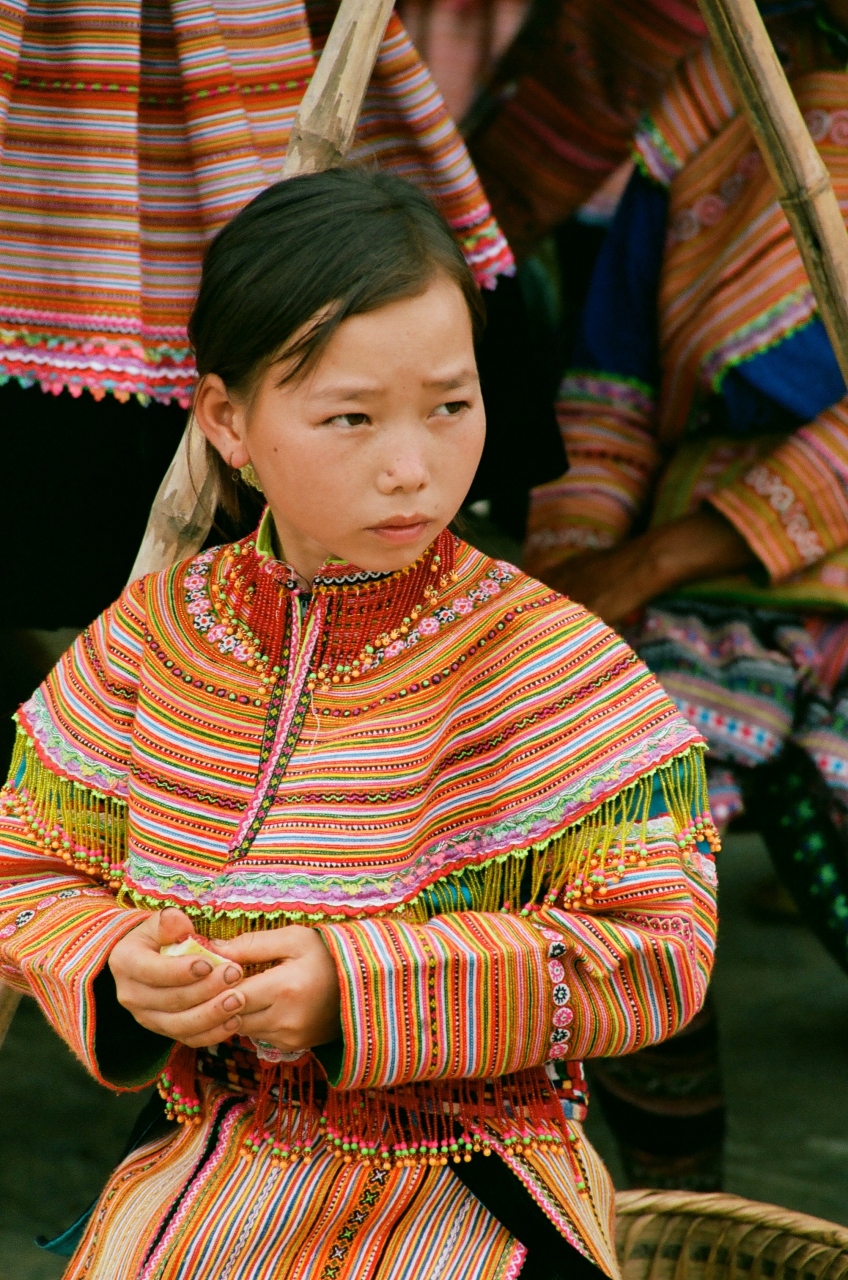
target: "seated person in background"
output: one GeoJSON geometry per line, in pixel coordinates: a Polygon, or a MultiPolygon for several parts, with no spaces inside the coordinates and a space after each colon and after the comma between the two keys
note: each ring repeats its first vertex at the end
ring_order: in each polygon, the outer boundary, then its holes
{"type": "MultiPolygon", "coordinates": [[[[561,480],[534,490],[526,553],[526,568],[623,630],[681,709],[707,737],[711,806],[720,825],[746,809],[804,917],[842,967],[848,970],[848,722],[848,397],[793,238],[727,74],[706,45],[686,60],[635,138],[636,168],[596,264],[572,365],[561,387],[560,422],[571,469],[561,480]]],[[[705,1015],[701,1025],[650,1056],[604,1064],[599,1087],[636,1182],[655,1185],[716,1186],[720,1178],[722,1112],[714,1034],[705,1015]]],[[[796,96],[844,206],[848,196],[848,2],[761,5],[796,96]]]]}

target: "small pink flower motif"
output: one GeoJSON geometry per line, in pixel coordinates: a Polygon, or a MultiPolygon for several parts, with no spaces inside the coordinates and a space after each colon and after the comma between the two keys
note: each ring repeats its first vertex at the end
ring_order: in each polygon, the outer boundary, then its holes
{"type": "Polygon", "coordinates": [[[830,138],[833,143],[838,146],[848,146],[848,110],[842,108],[835,111],[831,114],[830,129],[830,138]]]}
{"type": "Polygon", "coordinates": [[[759,168],[762,162],[761,156],[758,150],[753,149],[744,155],[737,166],[737,172],[745,179],[750,178],[759,168]]]}
{"type": "Polygon", "coordinates": [[[437,634],[440,629],[439,624],[434,618],[428,617],[420,621],[417,628],[420,633],[425,636],[431,636],[437,634]]]}
{"type": "Polygon", "coordinates": [[[557,1043],[550,1046],[550,1058],[557,1059],[566,1057],[568,1053],[568,1045],[564,1043],[557,1043]]]}
{"type": "Polygon", "coordinates": [[[694,212],[703,226],[710,227],[716,225],[726,213],[727,205],[717,194],[709,194],[698,200],[694,206],[694,212]]]}
{"type": "Polygon", "coordinates": [[[463,596],[455,599],[452,603],[452,607],[456,613],[462,616],[469,614],[473,611],[473,602],[467,597],[463,596]]]}
{"type": "Polygon", "coordinates": [[[815,143],[823,141],[826,137],[830,128],[831,120],[828,112],[821,109],[811,109],[804,117],[811,137],[815,143]]]}
{"type": "Polygon", "coordinates": [[[192,615],[202,614],[208,611],[211,607],[211,602],[207,596],[200,596],[190,601],[187,606],[187,611],[192,615]]]}
{"type": "Polygon", "coordinates": [[[553,959],[548,961],[548,968],[551,979],[555,983],[560,983],[564,981],[565,975],[565,971],[563,966],[560,961],[553,959]]]}
{"type": "Polygon", "coordinates": [[[567,1027],[573,1022],[574,1018],[573,1010],[567,1007],[561,1007],[554,1010],[553,1018],[553,1026],[560,1028],[567,1027]]]}
{"type": "Polygon", "coordinates": [[[478,585],[478,591],[484,596],[493,596],[499,593],[501,589],[499,584],[492,579],[485,579],[478,585]]]}
{"type": "Polygon", "coordinates": [[[239,661],[246,661],[251,655],[251,651],[246,644],[238,644],[233,650],[233,656],[239,661]]]}
{"type": "Polygon", "coordinates": [[[187,590],[192,591],[203,589],[206,585],[206,576],[196,573],[194,573],[186,578],[185,583],[187,590]]]}
{"type": "Polygon", "coordinates": [[[210,629],[208,636],[209,642],[216,643],[227,635],[227,628],[220,624],[218,624],[210,629]]]}
{"type": "Polygon", "coordinates": [[[36,911],[43,911],[58,900],[56,895],[48,895],[48,896],[40,900],[36,908],[36,911]]]}
{"type": "Polygon", "coordinates": [[[403,642],[399,640],[396,640],[384,648],[383,653],[385,657],[392,658],[403,652],[405,646],[403,642]]]}
{"type": "Polygon", "coordinates": [[[700,230],[700,223],[693,210],[681,210],[673,219],[670,231],[671,240],[678,242],[685,242],[694,238],[700,230]]]}
{"type": "Polygon", "coordinates": [[[10,924],[1,929],[0,930],[0,938],[7,938],[12,936],[16,931],[16,927],[14,924],[10,924]]]}

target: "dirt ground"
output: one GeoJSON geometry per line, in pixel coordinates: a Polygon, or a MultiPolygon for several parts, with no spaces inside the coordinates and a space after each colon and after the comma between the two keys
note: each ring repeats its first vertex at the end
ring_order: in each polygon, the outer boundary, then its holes
{"type": "MultiPolygon", "coordinates": [[[[722,924],[715,985],[730,1114],[727,1156],[727,1189],[741,1195],[780,1204],[848,1225],[848,980],[802,926],[762,924],[751,918],[746,903],[751,889],[768,870],[768,860],[756,836],[731,837],[720,861],[722,924]]],[[[94,1196],[121,1149],[141,1100],[137,1095],[117,1097],[95,1085],[45,1023],[32,1001],[25,1001],[0,1054],[0,1280],[50,1280],[61,1275],[64,1263],[36,1249],[34,1236],[62,1231],[94,1196]]],[[[597,1113],[591,1114],[588,1129],[617,1176],[614,1146],[597,1113]]]]}

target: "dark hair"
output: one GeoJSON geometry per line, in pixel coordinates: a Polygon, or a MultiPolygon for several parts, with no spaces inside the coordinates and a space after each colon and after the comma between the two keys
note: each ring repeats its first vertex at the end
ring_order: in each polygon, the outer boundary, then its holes
{"type": "MultiPolygon", "coordinates": [[[[315,360],[343,319],[422,293],[436,273],[444,273],[460,287],[469,309],[476,337],[483,328],[485,313],[480,293],[451,230],[424,192],[390,174],[351,168],[336,168],[279,182],[262,192],[222,229],[206,251],[198,295],[188,326],[199,376],[214,372],[235,393],[247,394],[268,366],[282,357],[293,359],[287,378],[295,377],[315,360]],[[317,314],[322,317],[294,342],[290,342],[317,314]]],[[[232,517],[238,514],[240,490],[217,451],[208,446],[219,480],[220,502],[232,517]]]]}

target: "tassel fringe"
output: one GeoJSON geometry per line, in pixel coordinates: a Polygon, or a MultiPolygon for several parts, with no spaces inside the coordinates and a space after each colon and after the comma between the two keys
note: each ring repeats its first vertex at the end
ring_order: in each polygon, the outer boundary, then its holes
{"type": "MultiPolygon", "coordinates": [[[[617,793],[579,823],[545,843],[499,855],[482,864],[448,874],[407,902],[385,911],[368,913],[369,918],[388,916],[422,924],[436,916],[457,911],[514,911],[526,916],[554,904],[567,910],[602,908],[604,898],[629,872],[645,870],[648,854],[648,824],[655,781],[658,777],[683,861],[688,864],[700,843],[706,843],[714,854],[720,847],[720,836],[710,816],[702,747],[697,746],[617,793]]],[[[315,923],[346,920],[347,916],[297,911],[217,912],[147,896],[125,888],[120,897],[130,905],[158,909],[165,905],[179,905],[193,918],[198,935],[220,939],[291,923],[315,923]]]]}
{"type": "MultiPolygon", "coordinates": [[[[544,843],[497,856],[484,863],[446,875],[410,901],[376,915],[391,915],[417,924],[452,911],[516,911],[525,916],[548,905],[577,910],[601,906],[605,896],[629,872],[647,866],[647,829],[655,779],[659,779],[684,863],[692,857],[699,842],[706,842],[714,853],[721,843],[709,812],[702,746],[697,746],[614,795],[576,825],[544,843]]],[[[75,869],[114,888],[125,905],[156,909],[177,905],[193,918],[198,935],[222,939],[283,924],[342,920],[347,917],[298,911],[220,912],[141,894],[122,887],[126,849],[126,803],[61,777],[42,764],[27,734],[18,728],[9,782],[0,794],[0,801],[8,812],[21,816],[35,836],[39,848],[55,853],[75,869]]]]}
{"type": "MultiPolygon", "coordinates": [[[[266,1151],[274,1165],[311,1157],[319,1140],[323,1140],[342,1163],[363,1163],[384,1168],[445,1165],[471,1160],[473,1154],[491,1155],[493,1142],[515,1151],[547,1149],[568,1157],[578,1192],[585,1191],[585,1178],[573,1148],[578,1138],[564,1117],[561,1095],[541,1067],[498,1079],[423,1082],[391,1089],[339,1091],[329,1087],[313,1055],[308,1052],[295,1062],[261,1063],[252,1087],[244,1087],[231,1061],[218,1059],[218,1065],[230,1069],[223,1078],[234,1088],[245,1088],[254,1105],[254,1123],[244,1142],[243,1153],[248,1159],[266,1151]]],[[[189,1125],[200,1121],[201,1108],[194,1082],[193,1052],[179,1045],[158,1082],[170,1118],[189,1125]]],[[[204,1051],[200,1051],[198,1066],[204,1072],[204,1051]]]]}
{"type": "Polygon", "coordinates": [[[38,848],[58,855],[71,867],[115,889],[122,885],[126,852],[126,803],[56,774],[42,764],[28,735],[19,726],[16,736],[9,781],[0,793],[0,805],[10,814],[20,816],[33,834],[38,848]]]}

